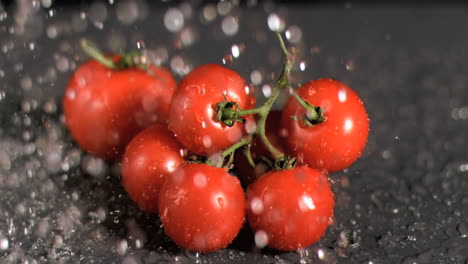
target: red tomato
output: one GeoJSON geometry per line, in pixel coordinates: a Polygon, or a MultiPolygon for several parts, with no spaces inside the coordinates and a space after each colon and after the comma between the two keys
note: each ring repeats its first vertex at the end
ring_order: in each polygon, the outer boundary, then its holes
{"type": "MultiPolygon", "coordinates": [[[[247,159],[240,149],[236,152],[235,167],[237,169],[238,175],[242,182],[247,185],[251,183],[260,176],[270,169],[270,166],[262,160],[262,156],[269,158],[274,163],[274,158],[264,144],[260,137],[257,135],[252,142],[251,151],[252,157],[257,166],[253,167],[248,163],[247,159]]],[[[272,145],[280,151],[284,153],[285,149],[283,140],[280,136],[280,129],[281,131],[280,123],[282,112],[279,110],[271,110],[268,115],[265,126],[265,132],[268,139],[272,145]]]]}
{"type": "Polygon", "coordinates": [[[255,234],[256,246],[268,246],[275,249],[289,251],[305,248],[319,240],[333,220],[334,196],[327,178],[327,173],[304,166],[300,166],[293,169],[278,171],[270,171],[248,187],[247,194],[247,215],[248,221],[255,234]]]}
{"type": "Polygon", "coordinates": [[[169,122],[169,128],[175,133],[178,140],[189,150],[197,154],[204,156],[208,156],[224,149],[241,139],[245,132],[244,125],[240,122],[236,122],[231,128],[217,121],[216,116],[216,104],[224,100],[237,102],[242,109],[248,109],[253,108],[255,101],[245,80],[235,72],[231,70],[216,64],[206,64],[195,69],[182,80],[174,94],[170,109],[169,122]]]}
{"type": "Polygon", "coordinates": [[[176,169],[184,160],[184,151],[173,135],[164,125],[158,124],[154,124],[141,132],[134,137],[127,146],[123,157],[122,168],[122,183],[132,200],[136,202],[142,210],[153,212],[157,212],[157,207],[160,188],[166,178],[173,173],[176,169]]]}
{"type": "Polygon", "coordinates": [[[292,155],[297,157],[299,163],[306,164],[314,168],[326,169],[329,172],[335,172],[349,167],[360,155],[367,142],[369,127],[369,120],[365,109],[363,103],[356,93],[347,86],[337,81],[330,79],[320,79],[308,83],[297,90],[298,94],[307,102],[324,110],[324,121],[311,127],[306,126],[302,118],[305,114],[305,109],[299,105],[294,98],[290,98],[287,102],[284,108],[281,122],[284,129],[287,146],[292,155]],[[290,117],[298,117],[294,120],[290,117]]]}
{"type": "Polygon", "coordinates": [[[224,248],[235,238],[243,224],[245,217],[245,202],[244,193],[237,178],[227,173],[225,169],[209,166],[205,164],[189,163],[184,163],[166,180],[161,189],[159,200],[159,214],[166,234],[178,245],[192,251],[209,252],[224,248]]]}
{"type": "Polygon", "coordinates": [[[154,122],[167,123],[170,102],[176,83],[171,74],[168,70],[154,67],[149,67],[157,77],[152,76],[145,71],[135,68],[120,70],[111,70],[95,60],[90,60],[78,68],[68,84],[63,100],[63,104],[66,124],[70,131],[72,136],[82,148],[89,152],[105,159],[112,160],[119,158],[129,140],[137,133],[154,122]]]}

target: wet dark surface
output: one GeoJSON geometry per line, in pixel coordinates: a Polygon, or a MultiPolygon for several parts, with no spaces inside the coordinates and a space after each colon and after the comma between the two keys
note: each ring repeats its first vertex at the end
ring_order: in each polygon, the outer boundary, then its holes
{"type": "Polygon", "coordinates": [[[142,1],[47,7],[49,1],[37,1],[32,5],[20,0],[17,5],[9,5],[7,11],[0,5],[0,199],[0,263],[300,263],[452,263],[468,263],[468,40],[466,11],[459,6],[377,5],[263,5],[234,7],[224,16],[224,6],[218,7],[217,16],[212,22],[203,22],[203,5],[175,4],[171,6],[187,12],[184,26],[199,36],[193,43],[181,41],[181,34],[169,32],[163,22],[168,6],[159,4],[151,6],[142,1]],[[322,240],[299,254],[256,249],[252,234],[246,228],[228,249],[205,255],[197,255],[178,248],[163,234],[157,216],[142,213],[128,198],[119,183],[118,166],[105,163],[82,152],[73,143],[61,120],[61,97],[71,72],[85,59],[77,44],[80,37],[87,37],[108,51],[136,48],[138,40],[180,78],[187,70],[180,61],[191,67],[210,62],[222,63],[234,43],[244,48],[239,57],[226,64],[250,81],[253,70],[263,73],[263,81],[256,85],[260,98],[263,84],[273,84],[268,74],[280,72],[281,54],[275,35],[268,29],[267,18],[270,13],[279,14],[286,21],[286,28],[295,25],[302,30],[302,39],[294,44],[300,48],[306,67],[304,71],[297,68],[293,76],[296,84],[321,77],[333,77],[346,83],[361,95],[371,120],[369,142],[362,158],[346,171],[331,175],[336,198],[335,221],[322,240]],[[238,19],[238,32],[233,37],[223,33],[222,21],[232,15],[238,19]],[[161,47],[166,50],[168,58],[164,59],[161,47]],[[135,16],[128,10],[137,10],[135,16]]]}

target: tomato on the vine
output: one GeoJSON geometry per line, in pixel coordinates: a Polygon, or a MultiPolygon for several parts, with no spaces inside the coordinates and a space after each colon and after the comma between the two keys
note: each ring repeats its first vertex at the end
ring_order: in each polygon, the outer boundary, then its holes
{"type": "Polygon", "coordinates": [[[357,93],[342,83],[331,79],[318,79],[304,85],[297,90],[298,95],[311,105],[322,108],[324,118],[322,122],[309,126],[304,121],[306,111],[292,96],[287,102],[284,108],[281,122],[288,149],[291,154],[297,158],[299,163],[306,164],[314,168],[324,169],[332,173],[347,168],[360,157],[367,142],[369,130],[369,120],[363,103],[357,93]]]}
{"type": "Polygon", "coordinates": [[[122,184],[133,201],[135,201],[142,210],[150,212],[157,212],[158,199],[160,189],[167,177],[173,173],[184,160],[184,151],[171,132],[164,125],[158,124],[153,124],[135,136],[126,147],[122,162],[122,184]]]}
{"type": "Polygon", "coordinates": [[[209,252],[224,248],[236,237],[245,219],[245,202],[244,193],[237,178],[230,175],[225,169],[198,163],[184,163],[169,177],[161,187],[159,199],[159,213],[165,233],[177,244],[189,250],[203,252],[209,252]]]}
{"type": "Polygon", "coordinates": [[[304,166],[278,171],[271,171],[262,176],[247,188],[247,216],[249,224],[255,233],[257,245],[263,246],[267,245],[272,248],[280,250],[291,251],[307,247],[319,240],[333,220],[334,197],[325,171],[321,171],[304,166]]]}
{"type": "Polygon", "coordinates": [[[208,156],[220,151],[239,141],[245,132],[245,128],[242,122],[237,122],[230,127],[218,121],[217,118],[216,104],[225,101],[231,101],[237,103],[242,110],[253,108],[255,103],[255,99],[244,79],[235,72],[222,66],[215,64],[206,64],[195,69],[183,78],[174,94],[170,109],[169,122],[169,127],[175,134],[178,140],[189,150],[199,155],[208,156]]]}
{"type": "Polygon", "coordinates": [[[169,106],[176,83],[169,71],[165,69],[152,66],[148,69],[152,74],[135,67],[131,68],[118,70],[110,69],[94,59],[92,59],[82,65],[76,70],[67,86],[63,100],[63,104],[66,124],[70,131],[72,136],[83,149],[104,159],[114,160],[120,157],[126,145],[133,136],[144,128],[153,123],[167,123],[169,112],[169,106]]]}

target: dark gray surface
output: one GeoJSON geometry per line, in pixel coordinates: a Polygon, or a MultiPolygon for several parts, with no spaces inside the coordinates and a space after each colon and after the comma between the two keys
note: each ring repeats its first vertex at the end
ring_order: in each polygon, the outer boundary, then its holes
{"type": "Polygon", "coordinates": [[[115,5],[57,7],[53,13],[38,2],[39,8],[11,6],[5,16],[0,6],[0,186],[0,263],[299,263],[468,263],[468,36],[468,17],[463,6],[377,5],[322,6],[318,5],[259,5],[255,7],[234,7],[230,14],[239,17],[239,33],[232,37],[225,37],[220,28],[222,16],[210,23],[200,23],[201,7],[193,7],[193,16],[185,23],[198,31],[199,38],[192,46],[179,49],[174,46],[177,36],[164,28],[163,17],[167,7],[163,5],[143,5],[139,12],[147,15],[129,25],[124,25],[115,13],[125,1],[115,5]],[[218,61],[230,52],[231,44],[243,44],[246,48],[239,58],[227,64],[249,80],[251,71],[259,69],[265,73],[279,72],[281,59],[278,43],[266,24],[268,14],[273,12],[283,15],[287,25],[297,25],[302,29],[303,41],[298,45],[308,66],[304,72],[296,71],[294,81],[299,83],[321,77],[331,77],[341,80],[360,93],[371,119],[371,132],[365,154],[349,170],[331,175],[336,196],[335,222],[321,241],[300,254],[256,250],[249,230],[244,230],[229,249],[197,257],[178,248],[163,235],[156,216],[141,213],[127,197],[120,185],[116,166],[104,163],[81,152],[72,142],[60,119],[61,110],[60,99],[72,69],[83,61],[78,45],[78,38],[88,37],[107,50],[113,50],[108,44],[110,38],[121,38],[128,48],[136,48],[136,40],[143,40],[147,49],[166,46],[170,58],[179,55],[193,66],[218,61]],[[98,23],[102,16],[102,6],[106,11],[107,17],[101,30],[98,23]],[[85,12],[86,18],[75,25],[80,12],[85,12]],[[254,41],[257,34],[264,34],[265,42],[254,41]],[[311,47],[320,47],[320,53],[311,53],[311,47]],[[54,27],[60,32],[52,39],[54,27]],[[17,33],[24,24],[25,34],[17,33]]]}

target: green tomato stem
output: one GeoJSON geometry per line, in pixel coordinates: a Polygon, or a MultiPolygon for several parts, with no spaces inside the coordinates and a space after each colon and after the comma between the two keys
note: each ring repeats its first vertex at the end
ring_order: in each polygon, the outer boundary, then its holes
{"type": "Polygon", "coordinates": [[[222,153],[221,151],[221,155],[223,159],[225,158],[239,148],[243,146],[251,143],[252,139],[251,135],[246,137],[244,137],[239,141],[223,151],[222,153]]]}
{"type": "Polygon", "coordinates": [[[80,43],[83,50],[86,54],[99,62],[105,66],[111,69],[117,69],[117,66],[115,62],[111,59],[104,56],[103,54],[96,46],[86,39],[81,39],[80,43]]]}

